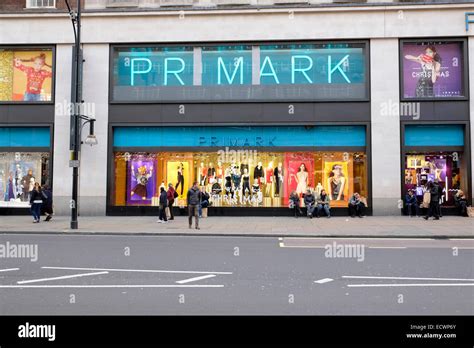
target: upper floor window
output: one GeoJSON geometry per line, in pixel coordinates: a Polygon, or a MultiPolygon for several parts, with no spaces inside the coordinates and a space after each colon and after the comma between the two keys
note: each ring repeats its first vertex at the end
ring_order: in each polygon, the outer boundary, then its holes
{"type": "Polygon", "coordinates": [[[56,0],[26,0],[26,7],[29,8],[55,8],[56,6],[56,0]]]}

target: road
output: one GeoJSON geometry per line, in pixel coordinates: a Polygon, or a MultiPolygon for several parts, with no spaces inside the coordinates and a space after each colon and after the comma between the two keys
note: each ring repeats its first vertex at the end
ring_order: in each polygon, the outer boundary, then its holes
{"type": "Polygon", "coordinates": [[[0,234],[0,314],[30,315],[101,314],[150,314],[251,315],[255,314],[346,315],[474,315],[474,240],[392,239],[332,239],[257,237],[156,236],[52,235],[0,234]],[[13,250],[22,246],[25,258],[14,257],[13,250]]]}

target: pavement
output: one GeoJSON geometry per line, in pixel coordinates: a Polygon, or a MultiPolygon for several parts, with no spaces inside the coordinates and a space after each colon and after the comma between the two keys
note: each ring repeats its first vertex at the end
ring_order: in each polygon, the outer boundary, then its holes
{"type": "Polygon", "coordinates": [[[96,235],[18,234],[0,234],[0,245],[8,246],[8,250],[21,246],[24,254],[8,254],[2,256],[0,267],[0,314],[7,315],[292,315],[474,315],[474,239],[373,239],[257,237],[96,235]]]}
{"type": "Polygon", "coordinates": [[[474,237],[474,219],[455,216],[446,216],[436,221],[431,219],[426,222],[423,218],[399,216],[367,217],[363,218],[333,217],[329,219],[325,217],[309,219],[305,217],[211,217],[200,219],[200,230],[189,229],[187,217],[178,216],[172,221],[166,224],[157,223],[157,218],[148,216],[114,217],[93,217],[85,216],[79,218],[79,230],[70,230],[70,218],[66,216],[55,216],[52,221],[34,224],[30,216],[0,216],[0,233],[31,233],[94,234],[197,235],[248,236],[275,236],[348,237],[392,237],[415,238],[467,238],[474,237]]]}

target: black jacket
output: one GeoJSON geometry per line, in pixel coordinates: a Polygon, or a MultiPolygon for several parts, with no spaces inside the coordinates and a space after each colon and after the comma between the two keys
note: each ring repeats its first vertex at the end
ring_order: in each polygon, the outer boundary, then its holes
{"type": "Polygon", "coordinates": [[[431,202],[438,202],[440,198],[440,186],[437,184],[433,184],[432,188],[430,190],[431,198],[431,202]]]}
{"type": "Polygon", "coordinates": [[[187,204],[190,205],[199,205],[201,201],[201,193],[199,189],[194,189],[193,187],[188,191],[187,196],[187,204]]]}
{"type": "Polygon", "coordinates": [[[167,207],[168,205],[167,193],[168,192],[164,191],[160,193],[159,202],[160,206],[163,207],[167,207]]]}
{"type": "Polygon", "coordinates": [[[314,205],[315,203],[315,199],[313,195],[314,194],[305,194],[304,196],[304,200],[305,206],[314,205]]]}
{"type": "Polygon", "coordinates": [[[41,200],[42,202],[46,199],[45,198],[42,193],[42,191],[40,191],[32,190],[30,196],[30,204],[33,204],[34,201],[38,201],[41,200]]]}

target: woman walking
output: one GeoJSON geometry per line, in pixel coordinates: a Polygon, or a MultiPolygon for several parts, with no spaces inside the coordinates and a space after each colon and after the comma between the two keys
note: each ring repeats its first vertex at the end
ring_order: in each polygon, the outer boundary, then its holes
{"type": "Polygon", "coordinates": [[[33,190],[30,193],[30,197],[31,211],[34,219],[33,223],[39,223],[40,221],[41,208],[43,203],[44,197],[44,195],[41,189],[41,187],[39,183],[35,182],[33,190]]]}

